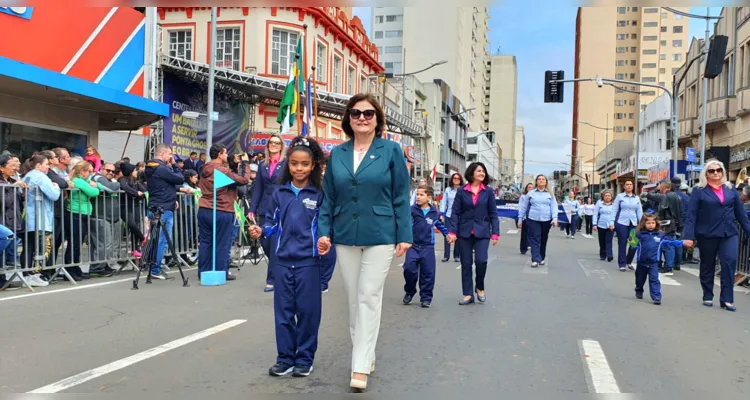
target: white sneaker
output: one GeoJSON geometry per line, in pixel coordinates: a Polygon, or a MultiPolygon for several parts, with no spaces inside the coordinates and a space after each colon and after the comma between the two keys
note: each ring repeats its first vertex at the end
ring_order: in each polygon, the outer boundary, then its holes
{"type": "Polygon", "coordinates": [[[163,271],[159,274],[156,274],[156,275],[152,273],[150,275],[152,279],[165,280],[166,280],[166,277],[163,271]]]}
{"type": "Polygon", "coordinates": [[[25,278],[28,284],[33,287],[45,287],[49,285],[49,283],[48,282],[43,280],[38,274],[34,274],[36,275],[30,275],[26,277],[25,278]]]}

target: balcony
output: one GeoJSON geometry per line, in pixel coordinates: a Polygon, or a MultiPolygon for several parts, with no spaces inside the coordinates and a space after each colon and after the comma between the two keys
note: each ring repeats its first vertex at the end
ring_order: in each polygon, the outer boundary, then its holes
{"type": "Polygon", "coordinates": [[[742,116],[750,113],[750,87],[745,87],[738,90],[736,95],[737,103],[737,116],[742,116]]]}
{"type": "Polygon", "coordinates": [[[682,120],[678,122],[678,127],[679,139],[688,138],[694,135],[700,134],[697,128],[700,126],[696,122],[698,118],[692,118],[688,119],[682,120]]]}
{"type": "Polygon", "coordinates": [[[737,99],[734,97],[725,97],[712,100],[707,103],[707,116],[706,120],[708,125],[722,123],[735,118],[737,111],[737,99]]]}

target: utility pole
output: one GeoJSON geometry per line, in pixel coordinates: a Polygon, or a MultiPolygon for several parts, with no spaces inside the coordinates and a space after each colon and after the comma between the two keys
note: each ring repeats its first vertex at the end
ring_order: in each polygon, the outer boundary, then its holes
{"type": "Polygon", "coordinates": [[[207,112],[208,116],[207,127],[207,157],[210,161],[210,150],[212,146],[213,126],[214,97],[215,75],[216,53],[216,36],[217,14],[217,7],[211,7],[211,18],[210,37],[211,35],[210,48],[208,94],[208,99],[207,112]]]}
{"type": "MultiPolygon", "coordinates": [[[[705,163],[705,155],[706,151],[705,142],[706,131],[707,109],[707,96],[708,80],[704,71],[703,84],[703,96],[702,119],[702,125],[700,141],[701,149],[700,165],[703,166],[705,163]]],[[[706,60],[708,60],[709,36],[709,24],[710,8],[707,6],[706,19],[706,25],[704,46],[704,50],[706,54],[706,60]]]]}

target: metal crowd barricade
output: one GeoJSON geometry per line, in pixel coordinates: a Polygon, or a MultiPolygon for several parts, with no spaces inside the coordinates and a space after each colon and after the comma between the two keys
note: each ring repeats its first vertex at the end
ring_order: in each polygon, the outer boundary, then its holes
{"type": "Polygon", "coordinates": [[[741,285],[750,283],[750,244],[746,235],[742,228],[738,223],[739,237],[739,241],[737,263],[735,278],[735,285],[741,285]]]}

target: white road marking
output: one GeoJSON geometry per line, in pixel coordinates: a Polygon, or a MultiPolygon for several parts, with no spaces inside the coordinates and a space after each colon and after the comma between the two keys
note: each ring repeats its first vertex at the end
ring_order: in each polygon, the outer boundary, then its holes
{"type": "Polygon", "coordinates": [[[587,383],[589,387],[589,391],[595,393],[604,393],[615,394],[620,393],[619,387],[608,363],[605,355],[599,343],[594,340],[581,340],[580,343],[581,354],[586,366],[587,383]]]}
{"type": "Polygon", "coordinates": [[[679,282],[672,278],[663,274],[659,274],[659,278],[662,285],[673,286],[682,286],[679,282]]]}
{"type": "Polygon", "coordinates": [[[595,277],[599,279],[604,279],[608,278],[609,274],[607,271],[597,266],[589,266],[587,260],[578,259],[577,261],[580,267],[586,276],[590,278],[595,277]]]}
{"type": "MultiPolygon", "coordinates": [[[[53,294],[78,290],[100,287],[129,281],[133,281],[134,277],[127,278],[104,282],[70,287],[55,290],[51,290],[31,293],[23,294],[15,296],[5,297],[0,298],[0,302],[30,297],[53,294]]],[[[197,267],[192,267],[188,268],[184,268],[182,272],[186,272],[197,269],[197,267]]],[[[180,273],[176,269],[175,271],[166,272],[167,274],[180,273]]],[[[141,279],[147,278],[145,273],[141,275],[141,279]]]]}
{"type": "Polygon", "coordinates": [[[518,234],[519,230],[517,229],[510,229],[505,233],[513,235],[515,234],[518,234]]]}
{"type": "MultiPolygon", "coordinates": [[[[692,268],[682,268],[681,270],[682,272],[686,272],[696,277],[699,277],[700,272],[696,269],[692,268]]],[[[747,289],[742,287],[736,286],[734,286],[733,291],[739,293],[750,294],[750,290],[747,289]]],[[[720,278],[716,277],[715,278],[714,280],[715,286],[720,287],[720,278]]]]}
{"type": "Polygon", "coordinates": [[[580,235],[588,239],[593,239],[593,236],[586,234],[582,234],[580,235]]]}
{"type": "Polygon", "coordinates": [[[202,331],[153,348],[126,358],[121,359],[99,367],[70,377],[54,383],[34,390],[27,393],[42,394],[57,393],[112,372],[119,370],[166,352],[226,330],[246,322],[246,320],[232,320],[202,331]]]}

